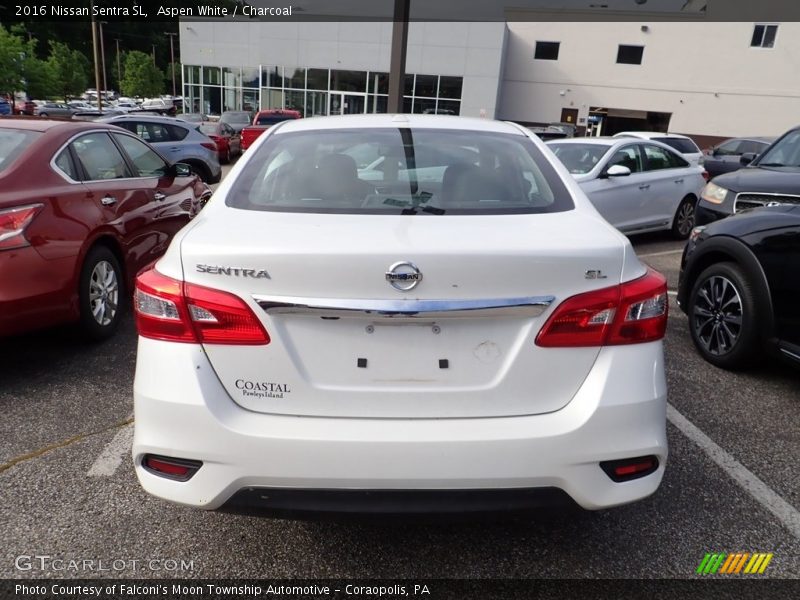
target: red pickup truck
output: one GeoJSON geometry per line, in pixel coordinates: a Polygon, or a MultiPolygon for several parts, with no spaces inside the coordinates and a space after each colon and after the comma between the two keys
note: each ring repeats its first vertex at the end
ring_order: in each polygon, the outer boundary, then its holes
{"type": "Polygon", "coordinates": [[[295,110],[291,110],[269,109],[258,112],[254,117],[253,124],[242,129],[241,134],[241,149],[243,151],[250,147],[259,136],[270,127],[282,121],[302,118],[300,112],[295,110]]]}

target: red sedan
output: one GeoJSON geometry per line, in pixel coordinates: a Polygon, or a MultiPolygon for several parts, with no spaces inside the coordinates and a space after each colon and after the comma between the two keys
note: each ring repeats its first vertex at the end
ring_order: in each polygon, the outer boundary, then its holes
{"type": "Polygon", "coordinates": [[[240,155],[242,150],[240,134],[235,131],[229,124],[220,122],[204,121],[198,127],[199,131],[213,140],[217,146],[219,162],[225,164],[231,161],[231,157],[240,155]]]}
{"type": "Polygon", "coordinates": [[[21,119],[0,120],[0,303],[0,337],[76,320],[89,339],[104,339],[116,330],[136,273],[164,253],[175,233],[195,215],[211,191],[181,164],[171,165],[141,139],[118,127],[98,123],[21,119]]]}

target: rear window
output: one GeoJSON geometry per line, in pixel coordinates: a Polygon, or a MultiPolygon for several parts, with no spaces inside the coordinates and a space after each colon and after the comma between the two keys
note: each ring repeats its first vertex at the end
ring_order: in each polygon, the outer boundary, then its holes
{"type": "Polygon", "coordinates": [[[6,129],[4,128],[0,130],[0,172],[11,166],[19,155],[35,141],[42,133],[36,132],[13,129],[6,129]]]}
{"type": "Polygon", "coordinates": [[[277,114],[273,115],[262,115],[257,118],[256,125],[273,125],[287,120],[291,120],[297,118],[293,115],[280,115],[277,114]]]}
{"type": "Polygon", "coordinates": [[[699,149],[693,141],[689,139],[679,138],[662,137],[658,138],[652,138],[653,141],[664,143],[680,153],[700,153],[699,149]]]}
{"type": "Polygon", "coordinates": [[[230,207],[266,211],[356,214],[398,214],[405,215],[549,213],[570,210],[574,205],[562,182],[542,154],[527,137],[520,135],[454,130],[387,128],[381,129],[324,130],[277,134],[268,138],[235,181],[226,201],[230,207]]]}
{"type": "Polygon", "coordinates": [[[217,125],[199,125],[198,130],[202,133],[208,135],[217,135],[217,125]]]}
{"type": "Polygon", "coordinates": [[[222,115],[219,121],[226,123],[245,124],[249,124],[252,118],[250,113],[244,112],[229,112],[222,115]]]}
{"type": "Polygon", "coordinates": [[[608,152],[609,146],[605,145],[595,144],[549,143],[548,145],[560,161],[564,164],[571,174],[585,174],[591,171],[600,161],[604,155],[608,152]]]}

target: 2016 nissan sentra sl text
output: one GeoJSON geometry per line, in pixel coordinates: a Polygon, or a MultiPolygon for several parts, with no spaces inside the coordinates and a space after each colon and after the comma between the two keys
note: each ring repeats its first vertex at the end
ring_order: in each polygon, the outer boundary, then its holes
{"type": "Polygon", "coordinates": [[[655,492],[663,476],[667,452],[665,429],[666,390],[662,344],[667,318],[666,279],[639,263],[627,239],[601,218],[568,172],[532,133],[513,124],[435,115],[364,115],[292,120],[271,127],[235,166],[202,213],[178,234],[162,259],[138,277],[134,299],[139,337],[135,387],[134,463],[146,491],[171,501],[207,509],[260,510],[268,513],[330,511],[390,513],[522,509],[563,502],[599,509],[636,501],[655,492]]]}

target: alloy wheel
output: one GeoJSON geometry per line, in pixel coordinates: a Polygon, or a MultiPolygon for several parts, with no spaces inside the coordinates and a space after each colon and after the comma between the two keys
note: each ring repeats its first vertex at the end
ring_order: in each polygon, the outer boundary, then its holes
{"type": "Polygon", "coordinates": [[[688,236],[694,226],[695,218],[695,210],[694,203],[690,201],[684,201],[679,208],[677,216],[677,227],[678,233],[682,236],[688,236]]]}
{"type": "Polygon", "coordinates": [[[727,354],[734,348],[742,333],[743,316],[743,307],[740,294],[731,280],[721,275],[714,275],[705,280],[697,291],[692,314],[692,324],[696,334],[696,338],[708,353],[715,356],[721,356],[727,354]]]}
{"type": "Polygon", "coordinates": [[[89,281],[89,300],[91,313],[95,321],[102,326],[108,326],[114,319],[118,310],[119,292],[119,284],[116,271],[109,262],[102,260],[97,263],[92,271],[89,281]]]}

